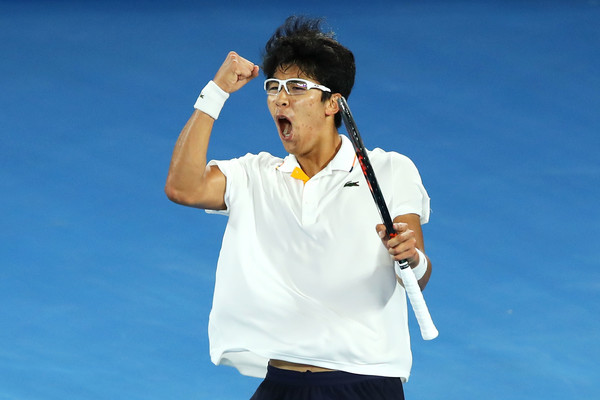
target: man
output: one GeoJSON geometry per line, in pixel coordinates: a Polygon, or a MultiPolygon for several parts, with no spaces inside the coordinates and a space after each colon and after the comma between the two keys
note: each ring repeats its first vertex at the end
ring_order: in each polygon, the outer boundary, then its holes
{"type": "Polygon", "coordinates": [[[211,130],[227,97],[260,74],[258,66],[232,51],[198,98],[194,112],[177,139],[165,190],[171,201],[229,216],[218,264],[214,297],[209,326],[211,357],[216,364],[232,365],[244,374],[265,378],[252,399],[404,399],[402,382],[408,380],[412,359],[410,350],[405,293],[394,272],[394,260],[408,259],[422,289],[430,278],[431,264],[425,255],[421,224],[429,219],[429,199],[414,164],[405,156],[376,149],[369,154],[399,234],[389,241],[349,140],[337,132],[341,122],[337,101],[340,96],[348,97],[354,82],[354,55],[321,29],[319,20],[289,17],[267,43],[263,60],[267,105],[288,156],[282,159],[266,153],[248,154],[235,160],[207,162],[206,156],[211,130]]]}

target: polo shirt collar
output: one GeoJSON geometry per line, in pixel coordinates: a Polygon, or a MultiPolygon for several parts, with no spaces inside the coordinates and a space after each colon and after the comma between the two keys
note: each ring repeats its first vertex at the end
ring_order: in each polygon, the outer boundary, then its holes
{"type": "MultiPolygon", "coordinates": [[[[340,134],[342,142],[340,149],[334,157],[324,169],[318,174],[326,173],[330,173],[333,171],[338,170],[350,172],[353,168],[356,161],[356,155],[352,144],[348,138],[344,135],[340,134]]],[[[293,173],[296,168],[301,168],[295,156],[290,154],[284,158],[283,163],[277,168],[281,171],[287,173],[293,173]]]]}

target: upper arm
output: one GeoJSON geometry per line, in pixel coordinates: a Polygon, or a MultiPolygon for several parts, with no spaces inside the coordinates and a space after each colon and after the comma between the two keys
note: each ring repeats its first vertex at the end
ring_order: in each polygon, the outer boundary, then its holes
{"type": "Polygon", "coordinates": [[[217,210],[226,210],[225,195],[227,179],[225,175],[216,165],[207,165],[204,172],[202,183],[192,190],[181,192],[171,189],[168,193],[168,198],[177,203],[183,205],[202,209],[217,210]]]}
{"type": "Polygon", "coordinates": [[[192,206],[199,208],[214,210],[226,210],[225,196],[227,180],[226,177],[217,165],[207,165],[205,172],[205,176],[202,194],[199,198],[200,201],[192,206]]]}

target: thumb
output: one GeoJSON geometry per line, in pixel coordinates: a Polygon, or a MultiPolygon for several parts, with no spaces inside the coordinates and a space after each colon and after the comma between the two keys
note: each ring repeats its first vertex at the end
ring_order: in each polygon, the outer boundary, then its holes
{"type": "Polygon", "coordinates": [[[381,239],[383,239],[385,238],[387,234],[386,229],[384,224],[377,224],[376,227],[376,231],[381,239]]]}
{"type": "Polygon", "coordinates": [[[213,81],[226,92],[231,93],[238,90],[252,79],[258,76],[259,67],[250,61],[245,59],[234,52],[230,52],[225,61],[215,76],[213,81]]]}

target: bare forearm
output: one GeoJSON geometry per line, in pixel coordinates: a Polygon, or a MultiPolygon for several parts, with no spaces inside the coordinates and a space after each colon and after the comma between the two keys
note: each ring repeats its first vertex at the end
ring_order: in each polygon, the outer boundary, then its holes
{"type": "Polygon", "coordinates": [[[206,177],[207,151],[212,128],[215,120],[201,111],[195,110],[182,130],[176,142],[172,157],[166,184],[165,191],[168,197],[173,201],[184,204],[188,204],[193,202],[193,198],[197,197],[198,191],[201,190],[206,177]]]}
{"type": "Polygon", "coordinates": [[[196,109],[182,130],[175,146],[165,188],[166,195],[173,201],[180,204],[207,209],[225,209],[225,202],[224,197],[226,186],[226,176],[216,167],[207,167],[207,150],[212,129],[222,107],[229,94],[238,90],[258,75],[259,67],[251,62],[241,57],[236,52],[230,52],[218,71],[213,81],[206,85],[194,106],[196,109]]]}

